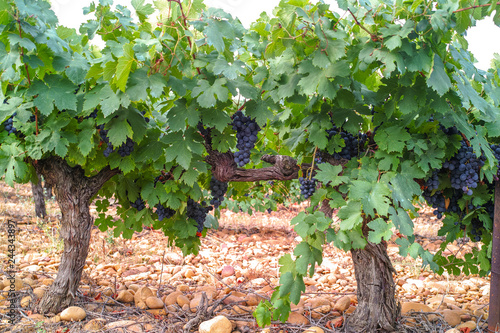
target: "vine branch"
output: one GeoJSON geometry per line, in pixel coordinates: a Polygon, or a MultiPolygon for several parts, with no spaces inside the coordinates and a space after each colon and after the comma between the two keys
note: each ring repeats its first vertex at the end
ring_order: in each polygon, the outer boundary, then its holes
{"type": "MultiPolygon", "coordinates": [[[[488,3],[490,4],[474,5],[469,7],[463,8],[453,11],[453,13],[456,13],[464,11],[478,8],[491,6],[492,4],[493,3],[488,3]]],[[[500,2],[497,2],[496,5],[500,5],[500,2]]]]}
{"type": "Polygon", "coordinates": [[[356,24],[362,29],[369,34],[373,42],[378,41],[381,39],[381,38],[375,34],[374,34],[371,32],[359,22],[355,15],[354,15],[350,9],[347,9],[348,11],[354,19],[356,24]]]}

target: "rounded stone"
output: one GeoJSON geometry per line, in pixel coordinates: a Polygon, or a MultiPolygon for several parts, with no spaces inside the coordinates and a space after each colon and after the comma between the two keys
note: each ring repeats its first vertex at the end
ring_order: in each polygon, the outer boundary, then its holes
{"type": "Polygon", "coordinates": [[[80,307],[76,306],[71,306],[62,311],[60,315],[62,321],[79,321],[83,320],[86,316],[86,313],[84,309],[80,307]]]}

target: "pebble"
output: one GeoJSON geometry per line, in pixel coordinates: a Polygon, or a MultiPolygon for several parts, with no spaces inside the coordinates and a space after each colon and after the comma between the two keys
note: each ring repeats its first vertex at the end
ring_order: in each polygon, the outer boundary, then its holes
{"type": "Polygon", "coordinates": [[[346,295],[337,300],[333,308],[334,311],[338,311],[343,312],[349,308],[350,307],[351,299],[350,297],[346,295]]]}
{"type": "Polygon", "coordinates": [[[181,294],[182,295],[177,296],[176,301],[179,306],[184,307],[184,305],[188,305],[190,304],[190,300],[185,296],[181,294]]]}
{"type": "Polygon", "coordinates": [[[147,298],[145,304],[151,309],[162,309],[164,305],[163,301],[159,298],[155,296],[151,296],[147,298]]]}
{"type": "Polygon", "coordinates": [[[201,323],[198,329],[199,333],[231,333],[232,331],[232,325],[230,321],[225,316],[219,315],[207,321],[201,323]]]}
{"type": "Polygon", "coordinates": [[[443,317],[447,323],[451,326],[455,326],[461,323],[461,320],[460,313],[457,312],[459,311],[449,310],[444,310],[443,313],[443,317]]]}
{"type": "Polygon", "coordinates": [[[310,323],[308,319],[303,315],[299,313],[295,312],[291,312],[287,320],[288,323],[295,325],[307,325],[310,323]]]}
{"type": "Polygon", "coordinates": [[[60,315],[62,321],[79,321],[83,320],[86,316],[86,313],[84,309],[80,307],[76,306],[71,306],[62,311],[60,315]]]}
{"type": "Polygon", "coordinates": [[[145,303],[147,298],[154,295],[150,288],[146,287],[142,287],[137,290],[137,291],[134,296],[135,305],[139,308],[142,309],[146,309],[147,307],[146,303],[145,303]]]}
{"type": "Polygon", "coordinates": [[[116,302],[117,301],[125,303],[130,303],[134,301],[134,295],[130,292],[127,290],[120,290],[116,298],[116,302]]]}
{"type": "Polygon", "coordinates": [[[456,329],[457,328],[454,328],[450,329],[444,332],[447,333],[461,333],[460,330],[456,329]]]}
{"type": "Polygon", "coordinates": [[[30,303],[32,302],[32,300],[31,296],[26,296],[22,298],[20,302],[20,306],[24,308],[29,307],[30,303]]]}
{"type": "Polygon", "coordinates": [[[102,331],[106,323],[106,320],[101,318],[94,318],[84,325],[83,329],[86,331],[91,331],[93,332],[102,331]]]}
{"type": "Polygon", "coordinates": [[[403,302],[401,308],[401,313],[404,314],[405,314],[411,311],[420,312],[433,312],[433,310],[428,306],[424,304],[412,302],[403,302]]]}
{"type": "Polygon", "coordinates": [[[163,298],[163,302],[168,306],[172,305],[177,304],[177,297],[183,295],[182,292],[178,291],[175,291],[167,295],[163,298]]]}
{"type": "Polygon", "coordinates": [[[468,321],[466,322],[461,324],[456,327],[458,330],[462,331],[463,328],[469,328],[471,332],[477,328],[477,326],[476,322],[472,321],[468,321]]]}
{"type": "Polygon", "coordinates": [[[118,321],[110,323],[106,326],[106,329],[111,330],[113,330],[113,332],[120,333],[131,332],[138,333],[142,333],[143,331],[142,327],[134,321],[132,320],[120,320],[122,321],[118,321]]]}

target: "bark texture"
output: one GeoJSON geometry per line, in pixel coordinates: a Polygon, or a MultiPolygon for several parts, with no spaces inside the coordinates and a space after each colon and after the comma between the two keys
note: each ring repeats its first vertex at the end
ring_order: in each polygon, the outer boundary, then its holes
{"type": "Polygon", "coordinates": [[[36,169],[54,188],[55,196],[62,213],[60,235],[64,242],[64,250],[56,279],[39,303],[39,309],[41,313],[56,313],[67,307],[73,303],[81,277],[87,256],[93,222],[89,209],[90,201],[106,181],[119,172],[106,167],[93,177],[86,177],[83,170],[79,167],[71,167],[61,158],[51,158],[33,163],[36,169]]]}
{"type": "Polygon", "coordinates": [[[399,303],[396,299],[396,289],[392,273],[396,273],[392,265],[388,256],[385,242],[378,244],[368,243],[364,249],[355,250],[351,250],[357,284],[357,294],[358,304],[356,309],[346,322],[346,332],[392,332],[396,330],[398,316],[399,318],[401,308],[399,303]]]}
{"type": "Polygon", "coordinates": [[[46,213],[46,208],[45,201],[42,184],[40,175],[38,173],[38,181],[37,183],[31,182],[32,194],[34,199],[35,207],[35,213],[37,217],[45,218],[47,214],[46,213]]]}
{"type": "MultiPolygon", "coordinates": [[[[214,151],[210,151],[210,155],[206,159],[207,163],[212,166],[212,173],[219,181],[228,182],[251,182],[273,180],[289,180],[298,178],[298,173],[301,168],[293,158],[283,155],[266,155],[262,156],[261,160],[274,166],[255,169],[248,169],[238,168],[234,161],[234,157],[232,153],[222,153],[214,151]]],[[[302,168],[310,167],[310,164],[303,164],[302,168]]]]}

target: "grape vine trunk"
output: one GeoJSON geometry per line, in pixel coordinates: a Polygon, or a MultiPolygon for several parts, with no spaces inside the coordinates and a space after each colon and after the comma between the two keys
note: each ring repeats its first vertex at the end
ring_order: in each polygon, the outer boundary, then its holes
{"type": "Polygon", "coordinates": [[[40,301],[39,307],[40,313],[56,313],[73,304],[87,257],[93,223],[89,208],[91,200],[104,183],[119,172],[107,167],[93,177],[86,177],[81,167],[71,167],[63,160],[57,157],[38,161],[34,165],[38,172],[53,184],[56,198],[62,214],[61,221],[60,235],[64,243],[64,250],[56,279],[40,301]]]}

